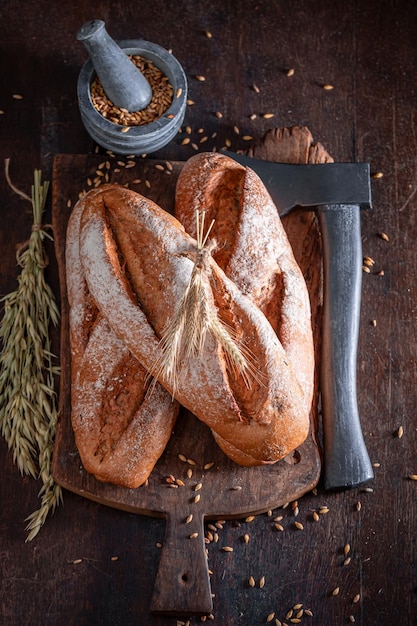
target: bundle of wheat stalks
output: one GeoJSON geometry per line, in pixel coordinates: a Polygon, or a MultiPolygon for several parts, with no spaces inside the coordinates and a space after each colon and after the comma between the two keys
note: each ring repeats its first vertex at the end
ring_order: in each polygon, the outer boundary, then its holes
{"type": "Polygon", "coordinates": [[[55,377],[60,373],[51,351],[49,330],[51,323],[56,326],[59,320],[59,312],[52,290],[46,282],[44,272],[47,262],[43,244],[45,238],[52,238],[48,231],[48,225],[41,225],[49,184],[41,181],[41,171],[35,170],[31,198],[19,190],[11,183],[9,175],[9,161],[6,159],[6,177],[13,190],[33,205],[33,226],[29,239],[17,249],[17,261],[21,269],[16,290],[2,298],[4,308],[3,317],[0,323],[0,339],[2,346],[0,357],[0,426],[1,432],[13,454],[13,458],[22,474],[28,474],[42,481],[40,492],[40,508],[27,518],[28,542],[35,537],[44,523],[49,512],[54,510],[62,498],[61,488],[53,481],[51,465],[54,437],[57,418],[57,399],[55,391],[55,377]]]}

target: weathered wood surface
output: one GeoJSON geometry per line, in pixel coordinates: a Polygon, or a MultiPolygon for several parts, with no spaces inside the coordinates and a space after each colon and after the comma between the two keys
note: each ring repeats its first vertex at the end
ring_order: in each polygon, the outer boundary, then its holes
{"type": "MultiPolygon", "coordinates": [[[[28,192],[34,167],[41,167],[50,178],[55,154],[87,154],[94,149],[80,122],[75,93],[78,71],[87,56],[74,37],[81,23],[93,17],[103,18],[114,38],[145,38],[172,49],[188,74],[192,104],[187,110],[185,125],[191,126],[190,143],[182,146],[182,135],[154,157],[182,161],[199,149],[221,148],[229,138],[233,149],[246,149],[245,135],[259,136],[274,126],[306,125],[337,161],[370,161],[372,171],[385,174],[372,182],[374,210],[362,214],[363,253],[376,261],[370,273],[363,276],[362,317],[358,366],[358,400],[366,442],[376,471],[371,493],[359,489],[330,495],[321,488],[300,498],[297,518],[291,506],[258,516],[251,522],[231,520],[218,529],[219,541],[208,545],[214,624],[237,626],[263,625],[272,611],[281,621],[296,602],[312,610],[314,617],[302,616],[302,622],[330,626],[351,622],[350,615],[362,626],[415,623],[417,612],[416,536],[416,484],[407,477],[416,472],[416,284],[417,264],[415,112],[415,87],[417,6],[400,0],[333,3],[325,1],[233,2],[120,2],[25,1],[1,3],[0,12],[1,156],[10,158],[13,183],[28,192]],[[311,514],[325,504],[330,509],[315,522],[311,514]],[[284,532],[276,531],[272,519],[280,515],[284,532]],[[349,565],[342,550],[350,543],[349,565]],[[402,439],[395,435],[400,424],[405,429],[402,439]],[[230,554],[221,549],[227,545],[235,547],[230,554]],[[334,85],[334,90],[323,90],[324,83],[334,85]],[[248,582],[251,575],[257,583],[253,589],[248,582]],[[298,519],[305,530],[294,527],[298,519]],[[275,118],[262,117],[271,111],[275,118]],[[205,82],[194,79],[204,74],[205,82]]],[[[117,511],[66,491],[65,502],[31,544],[25,543],[24,518],[37,507],[38,483],[20,476],[1,440],[0,525],[0,622],[10,625],[176,625],[176,618],[151,615],[149,610],[165,529],[165,520],[117,511]]],[[[8,189],[4,177],[0,177],[2,204],[0,234],[0,295],[14,289],[16,282],[15,246],[27,238],[31,223],[27,205],[8,189]]],[[[58,293],[58,270],[50,247],[49,279],[58,293]]]]}

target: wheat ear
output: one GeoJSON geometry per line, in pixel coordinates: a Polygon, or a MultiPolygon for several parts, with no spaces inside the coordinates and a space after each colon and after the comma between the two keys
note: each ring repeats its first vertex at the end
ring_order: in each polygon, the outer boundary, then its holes
{"type": "Polygon", "coordinates": [[[250,377],[255,375],[256,369],[244,353],[227,327],[219,318],[216,310],[209,306],[204,281],[205,274],[210,271],[209,261],[215,242],[207,242],[215,220],[213,220],[204,234],[205,212],[196,210],[196,238],[197,244],[194,259],[194,266],[191,273],[190,280],[177,306],[172,319],[163,332],[161,340],[161,355],[151,372],[157,378],[162,377],[170,386],[175,397],[178,384],[178,374],[181,368],[195,356],[202,354],[207,331],[219,342],[225,354],[227,366],[236,374],[242,375],[246,385],[250,387],[250,377]]]}

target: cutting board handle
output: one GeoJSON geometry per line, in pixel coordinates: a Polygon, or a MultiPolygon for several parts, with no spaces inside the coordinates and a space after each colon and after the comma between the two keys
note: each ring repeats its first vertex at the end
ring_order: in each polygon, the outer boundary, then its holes
{"type": "Polygon", "coordinates": [[[187,512],[175,510],[167,514],[166,532],[153,592],[151,607],[151,612],[179,616],[209,615],[213,609],[208,567],[205,549],[203,516],[201,512],[193,513],[193,520],[186,524],[187,512]]]}

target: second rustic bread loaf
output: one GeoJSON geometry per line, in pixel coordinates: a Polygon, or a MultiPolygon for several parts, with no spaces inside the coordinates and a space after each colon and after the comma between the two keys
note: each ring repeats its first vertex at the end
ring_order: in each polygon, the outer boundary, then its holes
{"type": "MultiPolygon", "coordinates": [[[[306,410],[310,410],[314,386],[314,353],[309,296],[303,275],[297,264],[276,208],[261,180],[250,168],[246,168],[225,155],[214,153],[201,153],[189,159],[185,164],[177,181],[175,215],[192,236],[196,236],[195,211],[205,211],[207,223],[215,220],[212,232],[218,247],[212,256],[231,280],[262,310],[275,331],[298,380],[303,394],[306,410]]],[[[221,441],[217,435],[217,442],[230,454],[231,446],[221,441]]]]}

